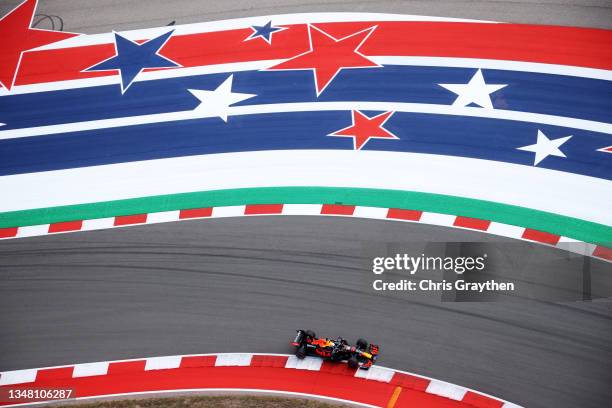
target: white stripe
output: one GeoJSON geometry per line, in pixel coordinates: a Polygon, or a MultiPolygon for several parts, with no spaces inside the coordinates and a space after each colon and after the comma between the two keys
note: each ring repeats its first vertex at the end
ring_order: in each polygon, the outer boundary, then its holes
{"type": "Polygon", "coordinates": [[[83,221],[82,230],[94,230],[112,228],[114,225],[114,217],[105,218],[86,220],[83,221]]]}
{"type": "Polygon", "coordinates": [[[155,223],[159,223],[170,222],[179,220],[179,215],[180,211],[176,210],[177,211],[156,212],[147,214],[147,224],[155,223]]]}
{"type": "Polygon", "coordinates": [[[252,354],[240,353],[232,353],[230,354],[219,354],[216,359],[215,366],[249,366],[251,362],[252,358],[252,354]]]}
{"type": "MultiPolygon", "coordinates": [[[[269,104],[240,106],[227,108],[228,116],[252,115],[276,113],[365,110],[388,111],[485,118],[544,124],[612,134],[612,124],[587,120],[535,113],[515,111],[446,105],[410,103],[345,101],[341,102],[313,102],[269,104]]],[[[15,129],[0,131],[0,140],[93,130],[188,120],[214,117],[218,116],[218,110],[195,109],[190,111],[184,111],[124,117],[15,129]]]]}
{"type": "Polygon", "coordinates": [[[293,355],[288,358],[285,368],[292,369],[304,370],[315,371],[319,371],[322,365],[323,361],[321,358],[314,357],[310,356],[306,356],[304,359],[300,359],[293,355]]]}
{"type": "Polygon", "coordinates": [[[521,238],[526,228],[505,224],[495,222],[491,222],[487,231],[488,233],[514,238],[521,238]]]}
{"type": "Polygon", "coordinates": [[[368,370],[364,370],[360,369],[356,370],[355,377],[362,378],[369,380],[384,382],[390,382],[395,372],[393,370],[381,367],[375,366],[371,366],[368,370]]]}
{"type": "Polygon", "coordinates": [[[455,215],[443,214],[439,213],[423,212],[421,217],[419,221],[426,224],[445,226],[453,226],[454,220],[455,222],[456,217],[455,215]]]}
{"type": "MultiPolygon", "coordinates": [[[[304,186],[371,188],[424,192],[484,200],[540,210],[612,226],[612,213],[604,203],[612,202],[612,182],[597,178],[515,164],[450,156],[375,151],[321,150],[291,150],[287,151],[267,151],[191,156],[7,176],[0,177],[0,191],[8,192],[0,202],[0,212],[49,207],[198,191],[261,187],[304,186]],[[505,180],[504,188],[499,189],[499,180],[505,180]],[[257,163],[257,166],[244,167],[246,163],[257,163]]],[[[229,215],[223,210],[214,208],[212,216],[229,215]]],[[[233,214],[244,210],[239,205],[233,214]]]]}
{"type": "Polygon", "coordinates": [[[0,373],[0,386],[6,385],[10,385],[24,383],[34,382],[36,378],[37,373],[37,369],[27,369],[23,370],[19,370],[3,372],[0,373]]]}
{"type": "Polygon", "coordinates": [[[321,204],[283,204],[283,215],[320,215],[322,206],[321,204]]]}
{"type": "Polygon", "coordinates": [[[74,378],[94,376],[102,375],[106,375],[108,371],[109,362],[97,362],[93,363],[78,364],[74,366],[73,373],[74,378]]]}
{"type": "Polygon", "coordinates": [[[44,235],[48,234],[49,224],[42,224],[44,225],[27,226],[19,228],[16,236],[20,238],[25,237],[30,237],[44,235]]]}
{"type": "Polygon", "coordinates": [[[356,206],[354,211],[353,216],[358,217],[378,219],[386,219],[388,212],[388,208],[374,207],[360,206],[356,206]]]}
{"type": "Polygon", "coordinates": [[[211,217],[228,217],[243,216],[245,211],[245,205],[241,205],[237,206],[233,206],[213,207],[211,217]]]}
{"type": "Polygon", "coordinates": [[[467,392],[468,391],[466,388],[452,384],[436,380],[432,380],[428,386],[426,390],[427,393],[433,394],[459,401],[461,401],[467,392]]]}
{"type": "MultiPolygon", "coordinates": [[[[270,21],[276,26],[312,23],[337,22],[420,21],[495,23],[490,21],[428,16],[407,15],[403,14],[371,13],[333,12],[331,13],[298,13],[251,17],[178,25],[170,27],[161,27],[118,32],[123,36],[133,41],[155,38],[173,29],[175,36],[249,28],[254,25],[263,25],[270,21]]],[[[82,35],[39,47],[34,50],[45,50],[114,43],[113,33],[103,33],[101,34],[82,35]]]]}
{"type": "Polygon", "coordinates": [[[180,367],[182,356],[164,356],[162,357],[158,357],[146,358],[145,371],[167,369],[175,369],[180,367]]]}
{"type": "Polygon", "coordinates": [[[603,69],[530,62],[471,58],[435,57],[401,56],[374,56],[369,58],[380,65],[422,66],[431,67],[442,67],[465,68],[503,70],[545,74],[572,76],[579,77],[612,81],[612,71],[603,69]]]}

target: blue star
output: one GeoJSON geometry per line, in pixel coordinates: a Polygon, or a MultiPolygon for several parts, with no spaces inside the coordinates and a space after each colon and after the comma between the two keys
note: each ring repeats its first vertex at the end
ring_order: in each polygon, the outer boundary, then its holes
{"type": "Polygon", "coordinates": [[[115,43],[116,55],[91,67],[86,69],[85,71],[119,70],[121,78],[121,91],[123,95],[138,75],[144,68],[160,68],[179,67],[180,65],[158,54],[159,51],[164,45],[172,34],[174,30],[140,44],[127,39],[115,33],[115,43]]]}
{"type": "Polygon", "coordinates": [[[263,26],[252,26],[253,33],[249,37],[244,40],[245,41],[251,40],[257,38],[261,38],[265,40],[268,44],[272,44],[272,34],[276,32],[281,31],[286,29],[286,27],[278,27],[272,26],[272,22],[270,21],[263,26]]]}

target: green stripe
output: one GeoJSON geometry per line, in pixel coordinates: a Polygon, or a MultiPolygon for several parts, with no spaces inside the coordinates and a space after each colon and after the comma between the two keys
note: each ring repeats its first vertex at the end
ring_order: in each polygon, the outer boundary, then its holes
{"type": "Polygon", "coordinates": [[[572,238],[591,243],[609,245],[612,240],[612,227],[596,223],[537,210],[480,200],[435,194],[406,191],[373,189],[316,187],[271,187],[269,188],[255,188],[220,190],[177,194],[46,208],[0,213],[0,228],[45,224],[73,220],[103,218],[116,216],[193,208],[253,204],[279,203],[288,204],[318,204],[325,203],[409,209],[479,218],[517,226],[535,229],[572,238]]]}

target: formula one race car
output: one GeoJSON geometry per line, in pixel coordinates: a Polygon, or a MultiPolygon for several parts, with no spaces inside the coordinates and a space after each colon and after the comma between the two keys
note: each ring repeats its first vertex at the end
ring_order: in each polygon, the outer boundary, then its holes
{"type": "Polygon", "coordinates": [[[339,337],[335,340],[327,338],[317,338],[315,333],[311,330],[297,330],[297,334],[292,344],[295,348],[295,354],[299,359],[303,359],[308,355],[317,356],[335,361],[347,361],[349,367],[367,370],[376,362],[379,351],[379,345],[370,344],[364,339],[358,339],[355,346],[351,346],[345,339],[339,337]]]}

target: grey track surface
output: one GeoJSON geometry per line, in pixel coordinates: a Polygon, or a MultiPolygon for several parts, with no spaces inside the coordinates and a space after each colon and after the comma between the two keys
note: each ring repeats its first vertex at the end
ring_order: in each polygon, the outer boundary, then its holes
{"type": "MultiPolygon", "coordinates": [[[[550,303],[525,300],[499,303],[451,303],[400,294],[382,295],[371,290],[369,248],[413,241],[485,241],[491,252],[502,240],[482,234],[416,224],[316,217],[258,217],[196,221],[7,241],[0,244],[0,370],[101,360],[205,352],[290,352],[287,345],[296,327],[313,328],[323,335],[342,335],[353,340],[363,335],[382,344],[381,365],[417,372],[477,389],[531,407],[603,407],[612,397],[609,385],[612,380],[612,301],[550,303]]],[[[568,262],[565,252],[532,244],[516,243],[505,251],[509,256],[507,270],[532,272],[561,275],[568,262]]],[[[609,264],[591,261],[591,276],[612,276],[609,264]]]]}
{"type": "MultiPolygon", "coordinates": [[[[412,371],[477,389],[531,407],[602,407],[612,399],[612,303],[609,298],[590,302],[555,303],[536,301],[493,303],[452,303],[373,293],[363,276],[371,277],[363,267],[368,247],[410,241],[485,241],[489,246],[501,241],[481,234],[420,225],[339,219],[269,217],[198,221],[8,241],[0,243],[0,370],[146,356],[212,352],[287,352],[286,341],[296,327],[310,327],[325,335],[344,335],[353,340],[364,334],[383,346],[382,365],[412,371]]],[[[313,11],[365,11],[403,13],[520,22],[612,28],[612,8],[609,1],[330,1],[273,0],[212,2],[179,0],[117,1],[40,0],[37,12],[63,16],[68,31],[92,33],[158,26],[174,20],[184,23],[257,15],[313,11]]],[[[568,263],[560,251],[520,243],[509,262],[508,270],[520,270],[532,277],[541,272],[550,279],[542,285],[555,283],[553,274],[568,263]]],[[[593,261],[590,267],[594,277],[610,271],[610,266],[593,261]]],[[[20,1],[0,1],[0,13],[4,13],[20,1]]],[[[578,271],[574,265],[562,275],[567,280],[578,271]]]]}
{"type": "MultiPolygon", "coordinates": [[[[96,0],[92,1],[74,0],[39,0],[38,13],[58,15],[64,18],[66,31],[93,33],[162,26],[174,20],[179,24],[233,18],[287,13],[336,11],[353,12],[380,12],[465,18],[522,23],[563,25],[605,28],[612,28],[612,2],[608,0],[407,0],[258,0],[227,0],[219,1],[197,0],[96,0]]],[[[19,0],[0,0],[0,12],[5,12],[21,2],[19,0]]]]}

